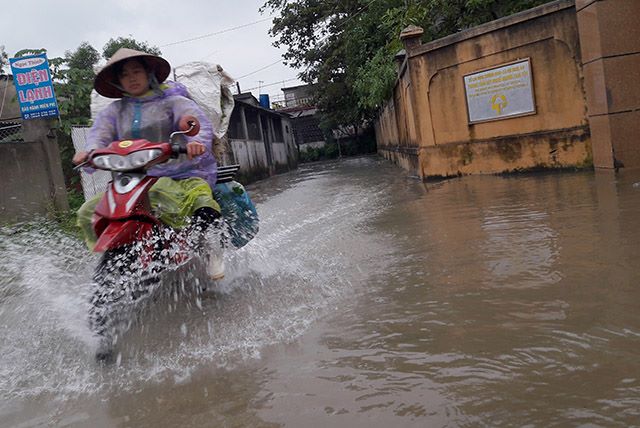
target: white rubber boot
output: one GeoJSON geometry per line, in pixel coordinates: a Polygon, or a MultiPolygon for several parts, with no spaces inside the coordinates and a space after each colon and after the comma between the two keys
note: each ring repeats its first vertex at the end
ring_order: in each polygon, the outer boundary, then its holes
{"type": "Polygon", "coordinates": [[[222,254],[215,252],[211,252],[209,255],[209,259],[207,265],[207,271],[208,275],[211,279],[215,281],[220,280],[224,278],[224,263],[223,259],[222,254]]]}

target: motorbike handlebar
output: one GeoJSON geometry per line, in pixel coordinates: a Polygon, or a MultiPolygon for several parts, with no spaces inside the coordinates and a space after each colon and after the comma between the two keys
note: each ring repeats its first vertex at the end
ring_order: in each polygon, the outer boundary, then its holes
{"type": "Polygon", "coordinates": [[[172,143],[171,146],[173,157],[177,157],[181,154],[186,154],[188,153],[186,145],[181,144],[177,143],[172,143]]]}
{"type": "Polygon", "coordinates": [[[87,166],[90,162],[87,160],[73,167],[73,170],[76,171],[80,170],[82,167],[87,166]]]}

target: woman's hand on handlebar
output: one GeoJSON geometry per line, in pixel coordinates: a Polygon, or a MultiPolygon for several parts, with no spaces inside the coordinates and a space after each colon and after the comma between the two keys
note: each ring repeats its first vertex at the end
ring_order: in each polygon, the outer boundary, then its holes
{"type": "Polygon", "coordinates": [[[82,163],[87,161],[89,154],[88,152],[83,151],[79,151],[73,156],[72,161],[75,165],[78,165],[82,163]]]}
{"type": "Polygon", "coordinates": [[[206,147],[204,144],[194,141],[193,141],[186,144],[188,159],[192,159],[205,153],[206,151],[206,147]]]}

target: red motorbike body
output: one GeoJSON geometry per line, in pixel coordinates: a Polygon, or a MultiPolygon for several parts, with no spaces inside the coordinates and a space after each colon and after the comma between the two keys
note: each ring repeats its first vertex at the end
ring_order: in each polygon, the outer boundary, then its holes
{"type": "Polygon", "coordinates": [[[102,252],[113,249],[142,240],[149,236],[155,226],[160,224],[159,220],[152,214],[148,194],[149,190],[158,178],[146,176],[146,170],[153,166],[166,161],[172,156],[173,150],[171,145],[167,143],[152,143],[144,139],[134,140],[115,141],[103,149],[95,150],[90,157],[90,164],[96,168],[113,171],[113,179],[109,184],[107,190],[97,206],[92,219],[93,228],[98,239],[94,248],[94,252],[102,252]],[[135,158],[137,162],[129,160],[135,158]]]}

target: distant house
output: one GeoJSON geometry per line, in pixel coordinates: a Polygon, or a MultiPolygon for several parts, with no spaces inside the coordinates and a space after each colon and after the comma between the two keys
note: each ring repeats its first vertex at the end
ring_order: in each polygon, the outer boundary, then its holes
{"type": "Polygon", "coordinates": [[[250,93],[234,94],[235,106],[231,116],[227,134],[230,141],[231,150],[225,154],[225,163],[240,163],[242,172],[253,177],[266,177],[275,173],[292,169],[296,167],[298,161],[296,143],[290,119],[288,115],[281,112],[262,107],[256,98],[250,93]]]}
{"type": "Polygon", "coordinates": [[[314,105],[312,97],[312,93],[313,85],[306,84],[287,88],[282,88],[284,98],[281,103],[278,103],[278,106],[273,108],[281,109],[285,109],[306,108],[311,107],[314,105]]]}
{"type": "Polygon", "coordinates": [[[300,151],[303,151],[309,148],[323,147],[326,143],[325,137],[323,132],[319,126],[319,119],[317,113],[317,109],[313,103],[311,92],[314,85],[302,85],[294,87],[282,88],[284,95],[282,99],[274,102],[273,105],[278,112],[286,113],[290,116],[294,134],[300,151]]]}

